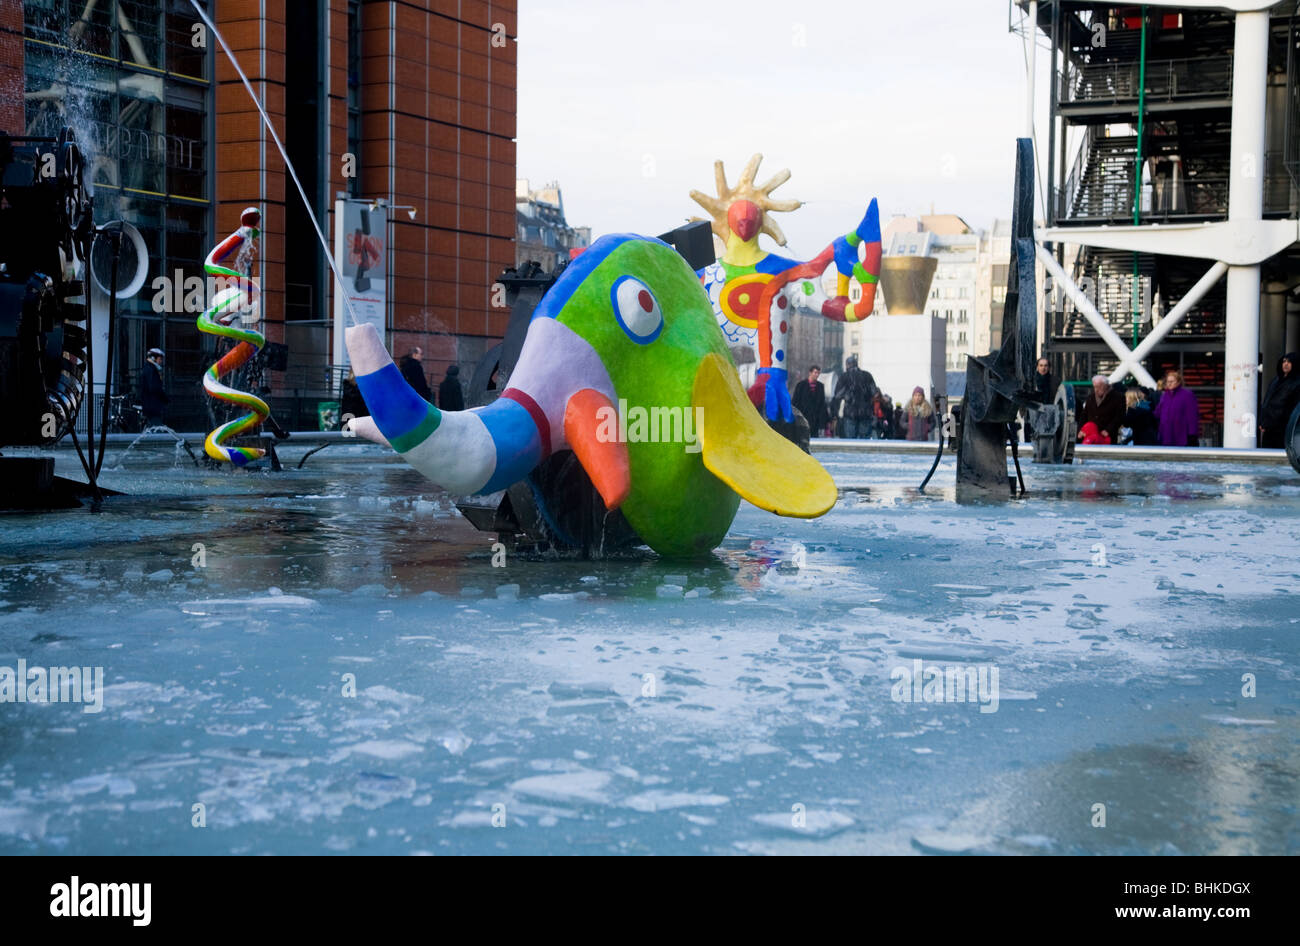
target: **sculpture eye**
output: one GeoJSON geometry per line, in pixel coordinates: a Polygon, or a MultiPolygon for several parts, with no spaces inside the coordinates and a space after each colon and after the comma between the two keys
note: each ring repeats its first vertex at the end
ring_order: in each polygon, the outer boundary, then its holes
{"type": "Polygon", "coordinates": [[[615,315],[627,335],[637,344],[648,344],[658,337],[663,327],[663,315],[657,300],[646,285],[634,277],[624,275],[616,281],[611,290],[611,299],[615,315]]]}

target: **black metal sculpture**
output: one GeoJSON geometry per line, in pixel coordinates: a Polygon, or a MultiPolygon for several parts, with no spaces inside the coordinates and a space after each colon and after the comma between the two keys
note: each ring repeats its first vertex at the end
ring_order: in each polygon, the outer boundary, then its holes
{"type": "MultiPolygon", "coordinates": [[[[87,262],[95,232],[92,216],[93,191],[86,176],[86,163],[69,128],[55,138],[10,137],[0,134],[0,404],[5,420],[0,426],[0,445],[50,446],[73,429],[91,376],[87,262]]],[[[0,458],[0,504],[5,508],[49,508],[75,506],[84,487],[54,475],[52,457],[0,458]]],[[[93,434],[88,444],[90,491],[96,495],[93,434]]]]}
{"type": "Polygon", "coordinates": [[[1007,447],[1010,442],[1015,457],[1017,439],[1011,428],[1020,412],[1025,412],[1034,431],[1036,462],[1069,463],[1073,456],[1075,414],[1070,386],[1062,383],[1052,404],[1042,405],[1035,388],[1033,371],[1037,356],[1037,331],[1036,248],[1033,235],[1034,193],[1033,149],[1031,139],[1017,139],[1011,254],[1008,276],[1002,344],[999,351],[968,358],[965,394],[958,418],[957,489],[973,489],[993,494],[1015,488],[1016,480],[1007,476],[1007,447]]]}

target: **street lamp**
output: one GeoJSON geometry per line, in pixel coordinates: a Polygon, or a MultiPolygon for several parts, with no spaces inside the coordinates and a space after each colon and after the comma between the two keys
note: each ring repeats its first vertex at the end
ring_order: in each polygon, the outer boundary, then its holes
{"type": "Polygon", "coordinates": [[[369,202],[369,209],[373,212],[382,207],[393,210],[406,210],[410,220],[414,221],[416,217],[416,207],[411,205],[395,205],[389,204],[386,198],[372,198],[369,202]]]}

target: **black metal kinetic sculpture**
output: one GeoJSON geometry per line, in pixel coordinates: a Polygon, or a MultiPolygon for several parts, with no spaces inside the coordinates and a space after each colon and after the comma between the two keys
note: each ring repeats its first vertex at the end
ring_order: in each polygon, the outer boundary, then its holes
{"type": "Polygon", "coordinates": [[[968,358],[965,394],[958,419],[957,485],[959,492],[974,489],[996,495],[1007,489],[1014,494],[1018,477],[1021,493],[1025,492],[1012,425],[1023,410],[1034,430],[1034,462],[1065,463],[1072,462],[1075,436],[1074,398],[1070,386],[1061,384],[1051,405],[1039,402],[1032,375],[1037,357],[1037,325],[1036,248],[1033,234],[1034,216],[1034,178],[1032,141],[1022,137],[1017,143],[1011,255],[1008,277],[1001,350],[968,358]],[[1017,477],[1007,476],[1007,444],[1011,444],[1017,477]]]}

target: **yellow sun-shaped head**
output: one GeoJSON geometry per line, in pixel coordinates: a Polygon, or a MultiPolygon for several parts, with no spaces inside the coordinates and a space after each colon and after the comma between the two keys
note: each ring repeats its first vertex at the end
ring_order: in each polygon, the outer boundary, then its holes
{"type": "Polygon", "coordinates": [[[763,184],[757,187],[753,184],[763,155],[755,153],[747,163],[735,187],[727,186],[723,162],[719,159],[714,165],[717,196],[711,197],[696,190],[690,191],[690,196],[710,214],[712,231],[726,245],[736,225],[742,230],[735,235],[747,242],[756,241],[759,233],[766,233],[781,246],[786,245],[786,237],[779,226],[770,215],[771,211],[788,212],[798,209],[803,203],[797,200],[773,200],[770,193],[790,178],[789,169],[779,171],[763,184]],[[731,213],[734,206],[737,213],[731,213]]]}

